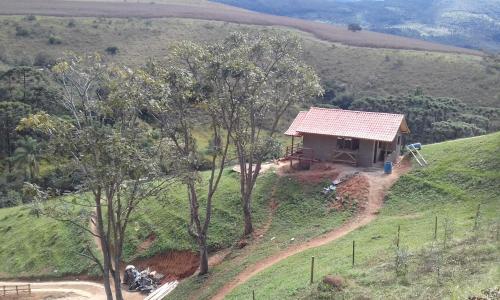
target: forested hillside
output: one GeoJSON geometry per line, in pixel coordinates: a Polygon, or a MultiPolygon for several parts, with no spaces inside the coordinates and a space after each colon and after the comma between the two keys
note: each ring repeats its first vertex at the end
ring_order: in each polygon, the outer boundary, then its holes
{"type": "Polygon", "coordinates": [[[367,0],[355,1],[289,0],[263,1],[241,0],[216,0],[220,2],[261,12],[337,24],[360,24],[362,28],[380,32],[388,33],[443,43],[463,47],[479,49],[485,49],[496,52],[500,50],[500,4],[494,0],[465,1],[449,0],[389,0],[379,1],[367,0]]]}

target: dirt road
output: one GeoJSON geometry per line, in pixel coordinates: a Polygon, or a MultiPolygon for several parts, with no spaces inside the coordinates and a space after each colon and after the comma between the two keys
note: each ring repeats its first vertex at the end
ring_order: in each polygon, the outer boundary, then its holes
{"type": "Polygon", "coordinates": [[[382,171],[362,172],[361,175],[367,177],[369,184],[369,189],[368,202],[364,210],[359,213],[353,218],[340,227],[330,232],[302,244],[294,245],[272,256],[262,260],[249,267],[239,274],[233,280],[222,287],[211,300],[221,300],[235,288],[251,279],[255,275],[289,257],[309,249],[315,248],[329,243],[344,236],[354,230],[369,223],[375,219],[382,205],[386,193],[402,174],[410,170],[411,166],[408,161],[403,161],[403,163],[397,166],[394,170],[392,174],[388,175],[383,174],[382,171]]]}
{"type": "Polygon", "coordinates": [[[383,48],[422,50],[444,52],[463,53],[475,55],[483,55],[480,51],[444,45],[392,35],[367,31],[365,30],[353,33],[343,26],[339,26],[291,18],[253,12],[217,3],[205,2],[194,5],[190,2],[184,4],[179,1],[168,3],[143,3],[127,2],[44,0],[0,0],[0,15],[25,15],[29,14],[64,17],[115,17],[122,18],[131,17],[154,18],[171,17],[223,21],[245,24],[249,24],[269,26],[283,26],[293,28],[310,33],[323,40],[342,43],[355,46],[361,46],[383,48]]]}
{"type": "MultiPolygon", "coordinates": [[[[55,299],[81,299],[104,300],[106,299],[106,297],[103,285],[95,282],[79,281],[54,281],[52,282],[0,282],[0,286],[4,285],[25,284],[30,283],[32,288],[32,295],[34,296],[28,299],[41,299],[36,295],[43,295],[43,297],[47,297],[51,296],[55,299]]],[[[132,293],[123,291],[126,300],[140,300],[144,299],[144,296],[138,293],[132,293]]]]}

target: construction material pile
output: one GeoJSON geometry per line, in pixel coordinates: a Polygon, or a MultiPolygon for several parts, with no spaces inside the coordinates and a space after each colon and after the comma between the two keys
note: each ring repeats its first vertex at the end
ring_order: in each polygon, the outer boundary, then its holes
{"type": "Polygon", "coordinates": [[[125,270],[124,280],[124,284],[128,286],[128,291],[137,291],[148,294],[156,289],[164,275],[156,272],[157,271],[150,271],[148,267],[146,270],[140,271],[133,265],[128,265],[125,270]]]}

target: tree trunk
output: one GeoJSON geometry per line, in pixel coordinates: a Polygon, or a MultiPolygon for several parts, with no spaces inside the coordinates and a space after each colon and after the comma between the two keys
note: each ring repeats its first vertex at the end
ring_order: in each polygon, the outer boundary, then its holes
{"type": "Polygon", "coordinates": [[[206,235],[204,234],[200,234],[198,239],[200,256],[200,263],[199,267],[200,269],[199,276],[201,276],[207,274],[209,269],[208,262],[208,252],[206,240],[206,235]]]}
{"type": "Polygon", "coordinates": [[[115,292],[115,296],[116,300],[123,300],[123,297],[121,289],[120,266],[120,260],[118,256],[115,256],[115,267],[114,278],[115,292]]]}
{"type": "Polygon", "coordinates": [[[104,231],[102,211],[101,207],[100,190],[97,194],[95,201],[96,203],[96,209],[97,227],[99,235],[99,239],[101,244],[101,251],[103,255],[103,275],[104,285],[106,296],[108,300],[113,300],[113,296],[111,288],[110,275],[111,262],[109,254],[109,244],[106,238],[104,231]]]}
{"type": "Polygon", "coordinates": [[[251,194],[246,193],[243,197],[243,202],[244,222],[244,236],[250,235],[253,231],[252,217],[251,206],[251,194]]]}

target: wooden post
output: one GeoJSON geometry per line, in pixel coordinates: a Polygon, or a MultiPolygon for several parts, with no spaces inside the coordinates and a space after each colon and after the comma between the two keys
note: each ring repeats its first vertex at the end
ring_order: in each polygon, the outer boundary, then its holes
{"type": "Polygon", "coordinates": [[[478,229],[479,222],[480,210],[481,204],[478,204],[475,220],[474,226],[474,230],[478,230],[479,228],[478,229]]]}
{"type": "Polygon", "coordinates": [[[310,280],[310,284],[312,284],[314,279],[314,259],[315,259],[313,255],[311,258],[311,269],[310,280]]]}
{"type": "Polygon", "coordinates": [[[16,295],[19,295],[18,287],[16,284],[15,288],[16,286],[16,295]]]}
{"type": "Polygon", "coordinates": [[[31,287],[29,283],[28,285],[28,290],[30,296],[31,294],[31,287]]]}
{"type": "Polygon", "coordinates": [[[398,225],[397,239],[396,244],[397,244],[397,248],[399,249],[400,237],[400,225],[398,225]]]}
{"type": "Polygon", "coordinates": [[[4,284],[3,289],[3,296],[7,295],[6,294],[6,287],[4,284]]]}
{"type": "Polygon", "coordinates": [[[437,230],[438,218],[439,217],[435,216],[434,236],[434,240],[438,239],[437,238],[437,230]]]}
{"type": "Polygon", "coordinates": [[[352,267],[354,267],[355,263],[355,242],[353,239],[352,252],[352,267]]]}
{"type": "Polygon", "coordinates": [[[252,299],[255,300],[255,290],[253,290],[252,293],[252,299]]]}

